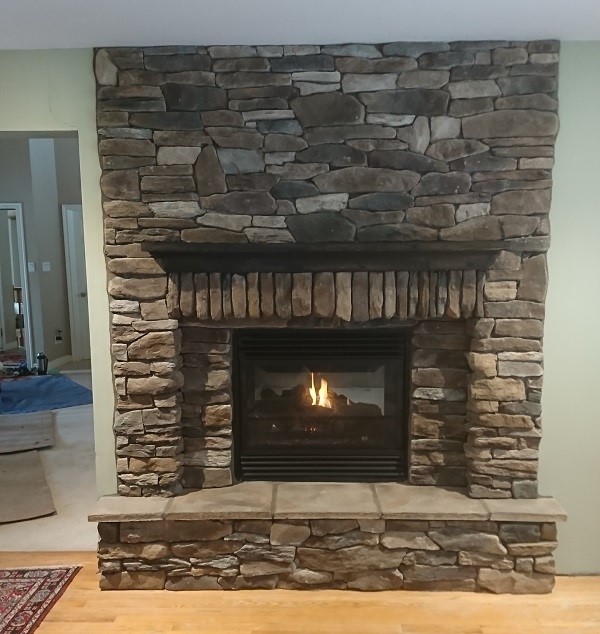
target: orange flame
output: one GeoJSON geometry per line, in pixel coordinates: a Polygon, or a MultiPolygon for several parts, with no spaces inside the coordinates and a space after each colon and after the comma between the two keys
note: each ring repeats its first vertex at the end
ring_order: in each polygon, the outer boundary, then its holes
{"type": "Polygon", "coordinates": [[[328,385],[326,379],[321,379],[319,388],[318,393],[315,386],[314,377],[314,373],[311,373],[311,386],[309,389],[309,393],[311,397],[313,407],[319,405],[317,406],[323,407],[332,408],[333,406],[330,399],[328,395],[328,385]]]}

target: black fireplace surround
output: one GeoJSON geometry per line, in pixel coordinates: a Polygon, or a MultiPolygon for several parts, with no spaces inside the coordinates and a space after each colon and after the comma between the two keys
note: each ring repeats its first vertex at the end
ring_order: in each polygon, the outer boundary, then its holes
{"type": "Polygon", "coordinates": [[[398,481],[406,478],[408,447],[407,439],[408,401],[408,339],[406,330],[391,329],[334,330],[330,329],[247,329],[237,332],[234,341],[234,435],[236,479],[240,480],[369,481],[398,481]]]}

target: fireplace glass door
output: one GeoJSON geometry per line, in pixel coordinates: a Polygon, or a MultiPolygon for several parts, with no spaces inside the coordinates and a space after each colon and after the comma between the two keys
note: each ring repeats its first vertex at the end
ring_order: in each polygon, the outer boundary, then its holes
{"type": "Polygon", "coordinates": [[[381,481],[402,479],[406,465],[406,336],[402,330],[281,330],[248,330],[238,333],[236,341],[236,373],[234,407],[234,424],[236,428],[236,465],[239,479],[381,481]]]}

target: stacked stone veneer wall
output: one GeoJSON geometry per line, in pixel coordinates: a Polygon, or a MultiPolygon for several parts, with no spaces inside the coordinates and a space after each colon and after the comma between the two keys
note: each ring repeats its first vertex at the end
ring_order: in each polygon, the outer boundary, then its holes
{"type": "Polygon", "coordinates": [[[547,234],[554,141],[557,129],[557,42],[457,42],[293,47],[174,47],[135,49],[103,49],[97,52],[99,150],[103,170],[102,189],[107,201],[107,243],[125,244],[144,240],[198,242],[326,242],[410,240],[489,240],[547,234]]]}
{"type": "Polygon", "coordinates": [[[473,521],[338,520],[280,520],[109,522],[100,523],[99,565],[101,589],[158,589],[179,590],[246,589],[252,588],[386,590],[396,589],[486,591],[500,593],[547,593],[553,589],[555,568],[552,554],[556,546],[556,524],[550,523],[473,521]]]}
{"type": "Polygon", "coordinates": [[[553,42],[464,42],[306,47],[177,47],[98,50],[94,59],[98,84],[98,122],[112,333],[116,403],[115,427],[119,492],[125,496],[174,495],[189,487],[227,484],[222,465],[209,464],[216,452],[227,452],[225,433],[207,433],[204,427],[232,425],[226,405],[191,396],[185,374],[220,378],[228,374],[227,330],[233,327],[295,323],[330,326],[420,325],[413,365],[411,480],[417,484],[467,481],[473,497],[535,497],[540,436],[541,347],[546,283],[546,256],[533,246],[546,243],[555,134],[557,130],[556,101],[557,44],[553,42]],[[371,242],[377,241],[469,242],[475,249],[489,241],[506,240],[507,246],[484,271],[451,271],[436,263],[435,271],[341,272],[224,275],[168,276],[159,262],[141,247],[143,242],[204,243],[281,242],[371,242]],[[182,324],[194,321],[213,331],[211,338],[182,347],[182,324]],[[518,249],[508,243],[515,238],[533,241],[518,249]],[[465,390],[463,400],[453,400],[459,390],[465,390]]]}

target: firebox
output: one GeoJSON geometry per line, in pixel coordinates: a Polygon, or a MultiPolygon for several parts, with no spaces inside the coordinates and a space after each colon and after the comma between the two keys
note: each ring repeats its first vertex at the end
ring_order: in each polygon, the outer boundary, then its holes
{"type": "Polygon", "coordinates": [[[398,481],[405,477],[407,467],[408,373],[408,339],[406,330],[381,328],[357,330],[308,329],[248,329],[237,332],[234,342],[234,438],[236,478],[242,480],[366,481],[398,481]]]}

